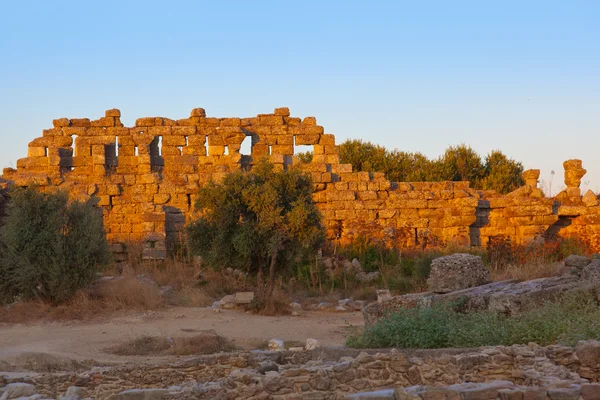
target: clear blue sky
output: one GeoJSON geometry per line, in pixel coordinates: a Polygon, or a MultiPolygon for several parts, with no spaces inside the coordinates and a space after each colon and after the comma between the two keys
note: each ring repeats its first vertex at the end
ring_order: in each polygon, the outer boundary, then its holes
{"type": "Polygon", "coordinates": [[[362,138],[390,147],[437,156],[448,146],[466,142],[483,155],[496,148],[521,161],[528,168],[540,168],[545,181],[555,169],[554,190],[562,184],[562,160],[581,157],[589,173],[583,178],[594,191],[600,188],[600,1],[591,1],[295,1],[53,1],[1,0],[3,18],[0,27],[0,166],[14,166],[18,158],[25,157],[27,144],[59,117],[101,117],[105,109],[120,108],[126,125],[143,116],[187,117],[193,107],[204,107],[211,116],[251,116],[272,111],[274,107],[289,106],[294,116],[316,116],[319,123],[340,142],[347,138],[362,138]]]}

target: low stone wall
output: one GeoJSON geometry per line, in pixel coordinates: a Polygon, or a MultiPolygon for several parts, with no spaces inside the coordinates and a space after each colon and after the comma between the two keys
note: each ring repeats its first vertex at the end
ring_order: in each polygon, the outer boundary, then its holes
{"type": "Polygon", "coordinates": [[[488,400],[492,399],[509,400],[534,399],[539,400],[549,399],[574,400],[597,400],[600,396],[600,384],[595,383],[578,385],[574,384],[563,387],[550,388],[542,387],[529,387],[519,386],[507,381],[495,381],[487,383],[467,383],[441,387],[437,386],[426,386],[420,385],[403,388],[361,393],[347,396],[346,399],[363,400],[408,400],[451,399],[488,400]]]}
{"type": "Polygon", "coordinates": [[[355,357],[342,357],[335,362],[312,360],[319,357],[319,349],[310,352],[254,353],[226,354],[196,358],[181,362],[168,364],[127,365],[109,368],[97,368],[85,373],[44,374],[27,378],[5,378],[3,383],[24,382],[34,384],[38,393],[51,397],[59,396],[71,386],[81,386],[83,395],[98,399],[121,398],[125,399],[148,398],[209,399],[341,399],[348,394],[364,391],[420,385],[450,385],[468,382],[486,382],[503,379],[524,386],[559,387],[598,381],[600,377],[600,342],[580,342],[577,347],[524,345],[488,347],[479,349],[446,351],[440,350],[416,352],[393,350],[371,354],[364,352],[355,357]],[[274,360],[282,364],[261,375],[257,370],[258,365],[274,365],[274,360]],[[153,393],[155,397],[145,397],[153,393]]]}

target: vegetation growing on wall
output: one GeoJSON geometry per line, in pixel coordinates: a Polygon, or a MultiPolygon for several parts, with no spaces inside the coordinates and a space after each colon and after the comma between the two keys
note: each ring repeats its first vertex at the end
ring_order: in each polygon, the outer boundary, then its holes
{"type": "MultiPolygon", "coordinates": [[[[398,182],[442,181],[471,181],[471,187],[478,189],[495,190],[501,193],[507,193],[523,185],[522,173],[523,169],[522,163],[509,158],[498,150],[492,151],[483,159],[470,147],[463,144],[448,147],[443,155],[435,159],[430,159],[420,153],[413,153],[396,150],[391,151],[382,146],[366,141],[349,139],[340,145],[340,162],[352,164],[354,171],[376,171],[385,172],[388,179],[398,182]]],[[[303,155],[301,159],[307,158],[303,155]]]]}
{"type": "MultiPolygon", "coordinates": [[[[382,146],[367,141],[348,139],[340,145],[340,162],[351,164],[354,171],[385,172],[387,179],[397,182],[469,181],[472,187],[477,189],[494,190],[503,194],[511,192],[524,184],[522,176],[523,170],[522,163],[509,158],[499,150],[493,150],[483,159],[471,148],[463,144],[448,147],[443,155],[435,159],[430,159],[418,152],[414,153],[396,150],[391,151],[382,146]]],[[[299,153],[298,158],[303,162],[311,162],[313,153],[299,153]]]]}

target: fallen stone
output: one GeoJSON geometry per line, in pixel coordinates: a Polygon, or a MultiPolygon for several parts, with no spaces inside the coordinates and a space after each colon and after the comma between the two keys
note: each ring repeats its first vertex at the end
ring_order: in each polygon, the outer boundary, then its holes
{"type": "Polygon", "coordinates": [[[236,303],[236,299],[235,295],[225,295],[220,301],[220,307],[226,309],[230,309],[235,307],[236,303]]]}
{"type": "Polygon", "coordinates": [[[23,383],[17,382],[19,383],[11,383],[5,386],[2,391],[4,391],[0,397],[0,399],[4,400],[9,399],[16,399],[20,397],[25,397],[34,395],[36,391],[35,386],[31,384],[23,383]]]}
{"type": "Polygon", "coordinates": [[[390,291],[387,289],[380,289],[376,291],[377,295],[377,302],[380,303],[391,298],[392,297],[390,291]]]}
{"type": "Polygon", "coordinates": [[[437,258],[432,261],[430,275],[427,281],[428,289],[435,293],[446,293],[454,291],[482,285],[490,282],[490,275],[489,271],[483,264],[481,257],[463,253],[459,253],[451,255],[437,258]]]}
{"type": "Polygon", "coordinates": [[[567,292],[587,291],[594,292],[600,290],[600,279],[582,279],[572,274],[558,277],[542,278],[520,282],[512,280],[495,282],[480,286],[447,293],[434,293],[428,292],[396,296],[380,302],[370,304],[363,308],[363,315],[366,325],[370,325],[386,314],[417,307],[428,307],[437,302],[460,304],[460,311],[474,311],[489,310],[508,315],[512,315],[540,305],[547,301],[554,301],[567,292]]]}
{"type": "Polygon", "coordinates": [[[59,400],[78,400],[82,398],[83,396],[83,388],[75,386],[70,386],[72,387],[69,387],[64,395],[59,397],[59,400]]]}
{"type": "Polygon", "coordinates": [[[293,302],[289,304],[290,308],[293,310],[301,310],[302,308],[301,304],[300,304],[296,302],[293,302]]]}
{"type": "Polygon", "coordinates": [[[313,350],[321,346],[318,340],[317,339],[309,338],[306,341],[305,349],[308,350],[313,350]]]}
{"type": "Polygon", "coordinates": [[[600,261],[599,259],[595,259],[592,261],[583,268],[581,275],[582,279],[588,281],[595,281],[600,280],[600,261]]]}
{"type": "Polygon", "coordinates": [[[250,304],[254,299],[254,292],[238,292],[236,293],[235,294],[235,303],[238,304],[250,304]]]}
{"type": "Polygon", "coordinates": [[[572,254],[565,258],[564,263],[566,267],[569,267],[581,269],[590,264],[591,260],[587,257],[578,255],[574,255],[572,254]]]}
{"type": "Polygon", "coordinates": [[[271,351],[281,351],[285,350],[285,344],[283,340],[279,339],[271,339],[268,343],[268,350],[271,351]]]}

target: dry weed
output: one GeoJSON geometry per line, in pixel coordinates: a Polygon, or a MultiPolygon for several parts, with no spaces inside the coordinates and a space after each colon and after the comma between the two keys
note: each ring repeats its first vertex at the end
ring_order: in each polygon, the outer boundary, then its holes
{"type": "Polygon", "coordinates": [[[564,265],[558,262],[550,262],[542,260],[533,260],[523,264],[517,264],[513,263],[501,268],[491,268],[491,276],[493,281],[499,281],[513,279],[522,281],[549,277],[558,276],[563,273],[564,265]]]}
{"type": "Polygon", "coordinates": [[[105,350],[111,354],[130,356],[148,356],[171,355],[197,355],[231,351],[235,348],[227,339],[217,334],[213,331],[207,331],[193,336],[169,337],[150,336],[144,335],[125,342],[121,344],[105,350]]]}

